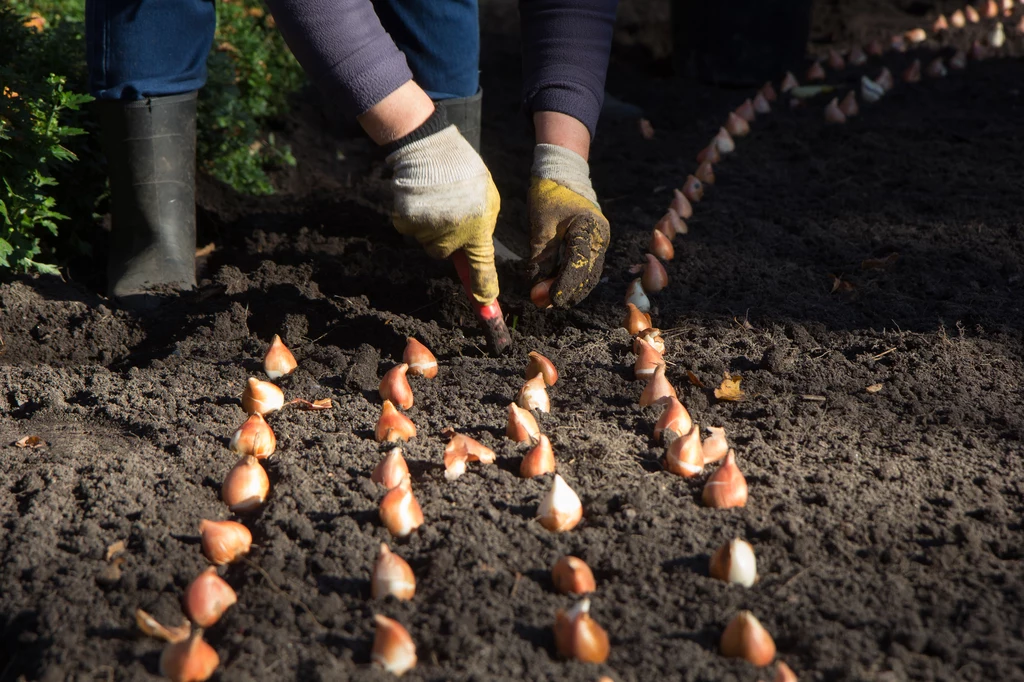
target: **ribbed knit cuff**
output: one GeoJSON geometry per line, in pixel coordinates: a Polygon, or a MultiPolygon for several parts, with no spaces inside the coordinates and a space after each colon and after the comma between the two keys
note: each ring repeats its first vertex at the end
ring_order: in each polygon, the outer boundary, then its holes
{"type": "Polygon", "coordinates": [[[393,184],[396,189],[429,188],[433,191],[440,186],[488,177],[488,172],[481,158],[454,125],[449,124],[446,128],[429,136],[410,142],[388,156],[386,160],[393,170],[393,184]]]}
{"type": "Polygon", "coordinates": [[[585,198],[597,205],[597,196],[592,186],[589,173],[589,166],[586,160],[578,154],[566,148],[552,144],[536,144],[534,154],[534,158],[531,173],[534,177],[552,180],[585,198]]]}
{"type": "Polygon", "coordinates": [[[384,149],[389,155],[407,145],[411,143],[434,134],[446,128],[449,124],[445,108],[436,106],[434,111],[428,119],[417,128],[401,138],[383,146],[384,149]]]}

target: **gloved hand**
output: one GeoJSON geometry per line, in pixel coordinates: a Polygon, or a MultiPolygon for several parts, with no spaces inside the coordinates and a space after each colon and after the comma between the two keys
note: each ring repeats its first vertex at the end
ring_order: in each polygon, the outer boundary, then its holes
{"type": "Polygon", "coordinates": [[[550,144],[538,144],[535,148],[528,202],[531,237],[531,256],[527,271],[533,282],[554,276],[550,292],[551,302],[557,307],[569,307],[583,300],[599,282],[610,237],[610,227],[597,202],[597,198],[590,181],[588,164],[581,156],[565,148],[550,144]]]}
{"type": "MultiPolygon", "coordinates": [[[[447,258],[460,249],[464,250],[471,267],[473,295],[479,304],[488,305],[497,298],[499,290],[494,261],[493,233],[500,206],[499,196],[490,174],[479,155],[452,124],[400,146],[386,158],[393,171],[392,187],[394,196],[393,223],[401,234],[414,236],[430,255],[437,258],[447,258]]],[[[438,118],[433,117],[425,126],[435,123],[438,118]]]]}

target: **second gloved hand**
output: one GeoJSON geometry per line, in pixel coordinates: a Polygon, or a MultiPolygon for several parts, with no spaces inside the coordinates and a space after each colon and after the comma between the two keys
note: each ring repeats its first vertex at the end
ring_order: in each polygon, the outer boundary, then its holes
{"type": "Polygon", "coordinates": [[[589,167],[585,159],[574,152],[554,144],[537,144],[535,149],[528,203],[531,234],[531,256],[527,273],[533,281],[554,277],[549,294],[553,305],[560,307],[569,307],[583,300],[599,282],[610,237],[610,227],[598,204],[589,176],[589,167]]]}
{"type": "Polygon", "coordinates": [[[453,125],[448,124],[439,112],[400,145],[386,158],[393,171],[393,223],[400,233],[415,237],[430,256],[446,259],[459,249],[465,252],[472,270],[473,294],[479,304],[488,305],[497,298],[499,291],[494,262],[493,232],[500,206],[499,196],[490,174],[479,155],[453,125]]]}

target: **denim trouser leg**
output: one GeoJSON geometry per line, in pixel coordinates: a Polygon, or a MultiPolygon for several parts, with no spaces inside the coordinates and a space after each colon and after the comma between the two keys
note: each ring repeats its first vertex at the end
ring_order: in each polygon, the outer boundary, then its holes
{"type": "Polygon", "coordinates": [[[477,0],[374,0],[374,6],[381,23],[404,54],[417,82],[434,100],[469,97],[477,93],[479,86],[479,60],[480,44],[477,0]]]}
{"type": "Polygon", "coordinates": [[[206,59],[212,43],[216,22],[214,0],[86,0],[86,45],[90,90],[97,99],[131,100],[189,92],[199,89],[206,81],[206,59]]]}

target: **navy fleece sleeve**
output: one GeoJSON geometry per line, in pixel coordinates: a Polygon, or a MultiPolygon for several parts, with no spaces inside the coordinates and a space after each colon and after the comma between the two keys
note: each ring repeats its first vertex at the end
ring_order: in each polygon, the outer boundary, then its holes
{"type": "Polygon", "coordinates": [[[413,77],[403,55],[383,28],[369,0],[266,0],[273,16],[290,48],[313,82],[328,92],[340,98],[339,103],[343,111],[354,117],[365,112],[413,77]]]}
{"type": "Polygon", "coordinates": [[[618,0],[520,0],[520,11],[522,27],[524,83],[523,97],[527,112],[554,111],[572,116],[585,124],[593,137],[603,101],[604,88],[618,0]]]}

